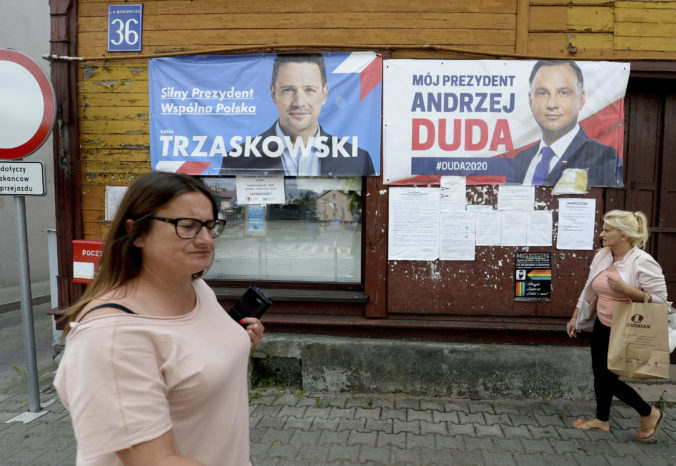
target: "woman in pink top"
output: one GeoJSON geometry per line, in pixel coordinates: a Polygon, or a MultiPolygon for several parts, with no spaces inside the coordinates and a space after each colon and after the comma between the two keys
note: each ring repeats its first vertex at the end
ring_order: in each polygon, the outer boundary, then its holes
{"type": "Polygon", "coordinates": [[[247,318],[235,323],[219,304],[214,293],[200,277],[211,264],[215,243],[226,223],[219,218],[217,203],[208,189],[201,181],[186,175],[152,171],[131,184],[123,199],[108,234],[97,275],[80,300],[65,315],[66,349],[55,378],[58,393],[71,415],[76,439],[78,465],[249,465],[249,444],[247,370],[249,352],[262,338],[264,325],[256,318],[247,318]]]}
{"type": "Polygon", "coordinates": [[[667,296],[665,278],[659,265],[649,254],[642,250],[645,246],[648,236],[646,216],[641,212],[633,212],[614,210],[604,214],[602,230],[600,234],[604,247],[598,251],[591,264],[589,277],[571,319],[567,325],[567,334],[574,339],[578,330],[592,326],[591,350],[597,410],[595,419],[575,420],[574,427],[583,430],[597,430],[606,432],[610,430],[609,419],[610,409],[613,396],[633,407],[642,416],[637,434],[640,439],[648,439],[655,435],[664,417],[664,413],[645,402],[635,390],[623,382],[607,368],[607,352],[615,302],[643,301],[646,296],[650,302],[666,303],[667,296]]]}

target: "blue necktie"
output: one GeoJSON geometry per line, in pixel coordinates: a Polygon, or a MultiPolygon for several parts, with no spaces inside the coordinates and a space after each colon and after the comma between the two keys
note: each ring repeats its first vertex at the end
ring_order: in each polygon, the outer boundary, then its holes
{"type": "Polygon", "coordinates": [[[536,166],[531,185],[542,185],[547,177],[549,172],[549,166],[554,153],[549,146],[544,146],[541,151],[542,155],[540,162],[536,166]]]}

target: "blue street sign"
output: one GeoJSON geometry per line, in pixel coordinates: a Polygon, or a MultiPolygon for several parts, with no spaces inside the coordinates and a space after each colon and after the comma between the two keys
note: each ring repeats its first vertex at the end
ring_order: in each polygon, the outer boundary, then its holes
{"type": "Polygon", "coordinates": [[[114,52],[135,51],[142,51],[142,20],[143,4],[127,4],[125,5],[109,5],[108,12],[108,51],[114,52]]]}

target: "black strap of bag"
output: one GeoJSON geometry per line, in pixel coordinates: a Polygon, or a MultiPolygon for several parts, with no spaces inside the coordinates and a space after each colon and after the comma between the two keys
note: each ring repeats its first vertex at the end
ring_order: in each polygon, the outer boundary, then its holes
{"type": "Polygon", "coordinates": [[[102,304],[94,307],[85,312],[76,322],[80,322],[86,315],[95,310],[103,308],[114,308],[123,311],[128,314],[137,315],[137,314],[128,308],[120,304],[114,303],[105,303],[107,304],[102,304]]]}

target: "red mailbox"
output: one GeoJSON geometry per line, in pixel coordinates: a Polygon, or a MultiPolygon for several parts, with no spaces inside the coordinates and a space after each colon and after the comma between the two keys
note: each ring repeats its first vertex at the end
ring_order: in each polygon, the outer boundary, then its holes
{"type": "Polygon", "coordinates": [[[89,283],[93,280],[96,268],[97,268],[102,254],[104,242],[99,240],[73,240],[73,283],[89,283]]]}

